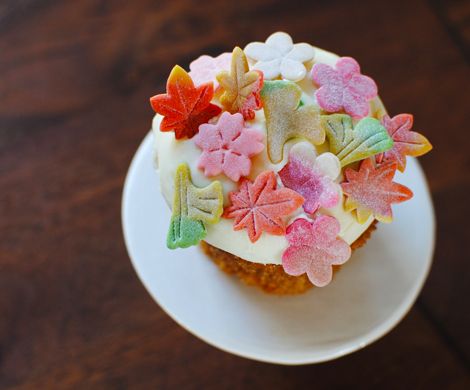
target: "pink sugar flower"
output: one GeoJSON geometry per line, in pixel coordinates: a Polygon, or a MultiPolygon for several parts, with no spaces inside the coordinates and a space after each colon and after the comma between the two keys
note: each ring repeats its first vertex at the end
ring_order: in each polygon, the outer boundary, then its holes
{"type": "Polygon", "coordinates": [[[315,95],[318,103],[321,108],[329,113],[344,111],[348,114],[354,117],[359,118],[367,116],[369,112],[369,101],[377,96],[377,87],[373,79],[360,73],[360,66],[352,57],[341,57],[336,63],[335,69],[325,64],[317,63],[313,66],[311,74],[314,82],[320,86],[315,95]]]}
{"type": "Polygon", "coordinates": [[[344,264],[351,257],[351,248],[344,240],[338,237],[340,229],[340,224],[334,217],[323,215],[316,218],[312,223],[303,218],[297,219],[287,228],[287,233],[286,237],[290,245],[283,254],[282,259],[282,264],[285,272],[290,275],[299,276],[306,272],[310,281],[315,285],[319,287],[327,286],[332,279],[332,266],[344,264]]]}
{"type": "Polygon", "coordinates": [[[315,213],[320,207],[331,208],[337,205],[340,200],[341,188],[335,181],[341,173],[341,168],[340,163],[337,157],[331,153],[327,152],[318,156],[310,144],[302,143],[298,143],[292,147],[289,156],[289,161],[278,173],[281,180],[285,187],[292,189],[302,195],[305,200],[303,207],[306,213],[311,214],[315,213]]]}
{"type": "Polygon", "coordinates": [[[209,82],[213,82],[215,90],[219,85],[216,79],[216,75],[223,70],[230,70],[232,53],[223,53],[216,57],[212,57],[207,55],[203,55],[198,58],[190,63],[190,70],[189,74],[193,80],[196,86],[209,82]]]}
{"type": "Polygon", "coordinates": [[[262,134],[256,130],[244,127],[243,117],[240,113],[232,114],[224,111],[216,124],[202,124],[199,128],[199,132],[194,138],[195,144],[203,150],[198,162],[198,167],[204,170],[204,174],[209,177],[218,175],[223,173],[228,177],[235,182],[239,181],[240,177],[249,175],[251,168],[251,157],[261,152],[264,147],[262,134]]]}

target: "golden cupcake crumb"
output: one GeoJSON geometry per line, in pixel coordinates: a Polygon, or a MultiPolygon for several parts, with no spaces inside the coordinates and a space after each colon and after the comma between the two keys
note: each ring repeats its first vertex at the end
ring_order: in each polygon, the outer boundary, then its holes
{"type": "MultiPolygon", "coordinates": [[[[290,295],[303,293],[313,287],[306,274],[299,276],[292,276],[285,273],[281,265],[270,264],[264,265],[247,261],[215,247],[208,244],[202,240],[201,246],[205,254],[224,272],[230,275],[235,275],[244,283],[251,286],[256,286],[267,293],[281,295],[290,295]]],[[[376,228],[376,220],[369,227],[355,242],[351,244],[351,249],[354,250],[364,245],[376,228]]],[[[333,266],[334,274],[338,271],[341,266],[333,266]]]]}

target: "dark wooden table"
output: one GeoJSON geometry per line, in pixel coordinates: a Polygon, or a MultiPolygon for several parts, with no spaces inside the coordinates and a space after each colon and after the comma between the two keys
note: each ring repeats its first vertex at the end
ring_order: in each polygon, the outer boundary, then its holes
{"type": "Polygon", "coordinates": [[[470,2],[430,0],[364,1],[310,1],[239,0],[228,2],[203,1],[3,0],[0,4],[0,388],[126,388],[171,389],[272,388],[281,389],[359,386],[366,388],[470,388],[470,244],[469,81],[470,2]],[[120,219],[121,191],[126,172],[137,146],[148,131],[152,116],[147,97],[164,90],[166,77],[175,62],[187,67],[191,59],[202,53],[215,54],[265,37],[275,30],[289,31],[297,41],[305,41],[358,59],[366,73],[377,79],[382,97],[391,113],[414,112],[415,126],[430,138],[436,149],[421,160],[429,179],[438,216],[437,244],[433,268],[422,294],[408,316],[387,336],[363,350],[339,360],[313,366],[284,367],[245,360],[214,349],[179,327],[152,301],[132,269],[123,242],[120,219]]]}

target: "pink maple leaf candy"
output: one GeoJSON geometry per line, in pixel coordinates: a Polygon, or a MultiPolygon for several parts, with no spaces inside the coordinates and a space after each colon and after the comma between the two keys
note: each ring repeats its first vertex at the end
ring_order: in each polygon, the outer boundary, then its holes
{"type": "Polygon", "coordinates": [[[231,114],[224,111],[216,124],[204,124],[199,127],[199,132],[194,138],[196,145],[203,150],[198,162],[198,168],[203,169],[205,175],[209,177],[218,175],[222,173],[235,182],[239,181],[240,177],[249,175],[252,166],[250,158],[263,150],[264,146],[262,133],[257,130],[251,128],[245,127],[243,117],[241,113],[231,114]]]}
{"type": "Polygon", "coordinates": [[[276,174],[272,171],[266,171],[257,176],[254,183],[247,179],[242,179],[239,190],[229,193],[231,205],[225,209],[223,216],[226,218],[234,218],[234,230],[246,229],[251,242],[256,242],[264,231],[273,235],[284,235],[286,232],[285,217],[289,215],[298,209],[304,201],[303,197],[291,189],[285,188],[277,188],[276,174]]]}
{"type": "Polygon", "coordinates": [[[189,74],[197,86],[210,82],[213,82],[214,88],[216,90],[219,84],[216,78],[217,73],[221,71],[230,69],[232,53],[223,53],[216,57],[212,57],[207,55],[203,55],[198,58],[190,63],[190,70],[189,74]]]}
{"type": "Polygon", "coordinates": [[[365,223],[372,214],[379,221],[388,223],[392,221],[392,210],[391,205],[395,203],[400,203],[409,199],[414,195],[408,187],[392,181],[397,169],[397,164],[394,162],[386,162],[375,167],[371,158],[362,161],[358,171],[351,168],[345,169],[345,175],[346,181],[341,184],[344,193],[347,197],[344,205],[345,211],[351,211],[356,210],[357,219],[359,223],[365,223]]]}
{"type": "Polygon", "coordinates": [[[302,142],[293,146],[289,154],[289,161],[278,173],[281,180],[285,187],[292,189],[302,195],[305,200],[303,207],[306,213],[313,214],[321,207],[327,208],[331,208],[335,206],[339,203],[341,194],[341,187],[335,181],[341,173],[341,166],[338,158],[333,154],[328,152],[317,156],[315,150],[308,143],[302,142]]]}
{"type": "Polygon", "coordinates": [[[331,282],[333,273],[332,266],[344,264],[351,257],[351,247],[342,239],[338,235],[340,231],[340,225],[336,218],[324,215],[320,215],[312,223],[302,218],[296,219],[287,229],[286,236],[289,246],[284,252],[282,258],[282,263],[284,271],[288,274],[294,276],[299,276],[306,273],[310,281],[315,285],[322,288],[331,282]]]}
{"type": "Polygon", "coordinates": [[[312,78],[316,84],[321,86],[315,93],[318,104],[324,110],[331,113],[344,111],[348,114],[356,118],[361,118],[369,115],[370,106],[369,101],[377,96],[378,91],[375,83],[373,79],[360,73],[360,66],[352,57],[341,57],[336,63],[335,68],[322,63],[315,63],[311,72],[312,78]]]}
{"type": "Polygon", "coordinates": [[[391,118],[387,115],[384,116],[381,121],[383,125],[394,142],[392,149],[389,150],[376,156],[376,160],[379,164],[384,161],[392,161],[396,162],[400,171],[404,172],[406,165],[406,156],[410,156],[417,157],[423,155],[431,150],[432,146],[426,137],[417,132],[411,131],[413,124],[413,116],[410,114],[400,114],[391,118]]]}

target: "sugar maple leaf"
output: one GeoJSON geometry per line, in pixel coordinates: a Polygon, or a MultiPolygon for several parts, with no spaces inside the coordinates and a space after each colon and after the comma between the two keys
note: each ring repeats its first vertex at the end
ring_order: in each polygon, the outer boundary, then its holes
{"type": "Polygon", "coordinates": [[[392,213],[391,204],[395,203],[399,203],[410,199],[413,195],[412,191],[407,187],[392,181],[398,165],[394,162],[388,162],[375,167],[371,159],[367,159],[362,162],[358,171],[348,168],[345,172],[347,182],[341,184],[343,191],[347,196],[345,204],[345,211],[351,211],[356,209],[357,217],[359,223],[363,223],[372,215],[378,220],[384,222],[391,222],[392,218],[392,213]]]}
{"type": "Polygon", "coordinates": [[[276,176],[273,171],[268,171],[261,174],[256,178],[254,183],[247,179],[242,179],[239,192],[231,192],[229,195],[232,205],[226,208],[223,216],[227,218],[234,218],[234,230],[247,229],[249,237],[252,242],[257,242],[263,231],[275,235],[281,235],[285,234],[286,229],[283,217],[288,215],[301,206],[304,200],[303,197],[294,191],[287,188],[277,188],[276,176]]]}
{"type": "Polygon", "coordinates": [[[221,108],[211,103],[214,92],[212,83],[202,84],[196,88],[191,78],[185,70],[179,66],[175,66],[171,72],[167,82],[167,93],[154,96],[149,100],[154,111],[164,116],[159,129],[164,132],[170,131],[174,131],[176,139],[191,138],[198,132],[198,127],[221,112],[221,108]]]}
{"type": "Polygon", "coordinates": [[[392,149],[378,155],[376,159],[379,163],[383,161],[395,161],[398,165],[398,169],[402,172],[404,172],[406,165],[406,156],[418,157],[428,152],[432,149],[432,145],[424,136],[417,132],[411,131],[413,124],[413,116],[410,114],[400,114],[391,118],[387,115],[382,118],[382,125],[386,128],[388,133],[394,142],[392,149]]]}
{"type": "Polygon", "coordinates": [[[312,223],[303,218],[297,219],[287,228],[287,239],[289,243],[289,247],[284,251],[282,258],[282,264],[285,272],[290,275],[297,276],[307,273],[309,279],[315,286],[322,287],[330,283],[332,276],[332,266],[344,264],[350,258],[351,252],[350,246],[342,239],[338,237],[340,230],[340,224],[334,217],[322,215],[316,218],[312,223]]]}
{"type": "Polygon", "coordinates": [[[220,101],[226,110],[233,114],[239,112],[243,115],[244,119],[249,120],[253,119],[255,115],[254,110],[259,110],[262,105],[260,96],[260,92],[263,85],[263,76],[262,72],[254,70],[250,71],[246,57],[242,49],[236,46],[232,54],[231,71],[222,71],[215,76],[220,85],[220,101]]]}

